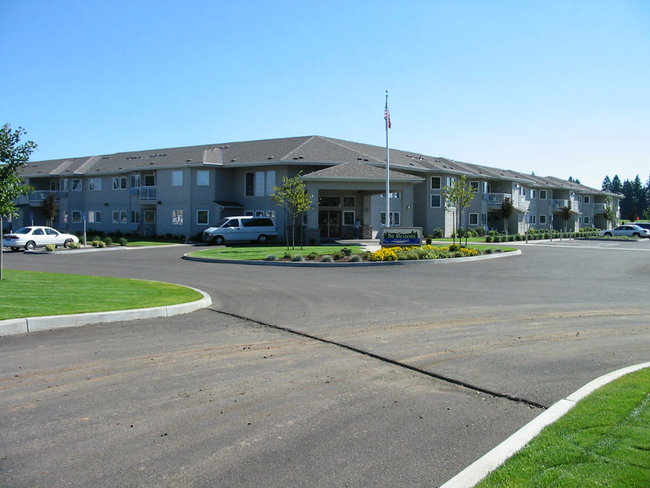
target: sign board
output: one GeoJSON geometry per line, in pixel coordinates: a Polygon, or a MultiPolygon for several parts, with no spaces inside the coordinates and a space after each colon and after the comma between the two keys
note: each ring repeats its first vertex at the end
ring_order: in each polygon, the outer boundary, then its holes
{"type": "Polygon", "coordinates": [[[403,227],[391,227],[389,228],[383,228],[380,240],[381,247],[396,246],[419,246],[422,242],[422,227],[411,227],[407,228],[403,227]]]}

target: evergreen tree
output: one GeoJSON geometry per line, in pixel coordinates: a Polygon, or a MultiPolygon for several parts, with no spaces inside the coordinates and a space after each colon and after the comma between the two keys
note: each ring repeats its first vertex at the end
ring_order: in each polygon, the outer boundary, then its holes
{"type": "Polygon", "coordinates": [[[615,175],[612,181],[612,190],[611,188],[612,193],[621,194],[623,193],[623,186],[621,181],[617,174],[615,175]]]}
{"type": "Polygon", "coordinates": [[[601,187],[602,191],[608,192],[612,193],[612,182],[609,176],[607,175],[606,175],[602,183],[601,187]]]}

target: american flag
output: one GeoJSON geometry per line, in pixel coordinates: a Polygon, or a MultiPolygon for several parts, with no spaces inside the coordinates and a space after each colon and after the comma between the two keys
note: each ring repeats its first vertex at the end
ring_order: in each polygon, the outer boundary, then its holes
{"type": "Polygon", "coordinates": [[[387,128],[391,128],[391,125],[390,112],[386,103],[384,118],[386,121],[387,128]]]}

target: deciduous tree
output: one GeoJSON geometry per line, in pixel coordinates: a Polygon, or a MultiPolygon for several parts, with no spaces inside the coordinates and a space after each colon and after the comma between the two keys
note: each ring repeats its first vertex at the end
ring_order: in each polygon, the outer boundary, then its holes
{"type": "MultiPolygon", "coordinates": [[[[290,216],[292,224],[291,241],[292,246],[295,250],[295,230],[297,218],[312,207],[313,196],[308,194],[306,190],[306,186],[302,178],[302,172],[299,172],[294,178],[283,177],[283,185],[273,187],[274,194],[271,199],[286,210],[284,212],[290,216]]],[[[285,237],[286,235],[286,217],[285,219],[285,237]]],[[[287,238],[287,248],[289,248],[289,241],[287,238]]],[[[301,240],[301,249],[302,247],[302,238],[301,240]]]]}
{"type": "MultiPolygon", "coordinates": [[[[470,206],[475,196],[476,191],[467,181],[466,175],[461,175],[459,179],[453,181],[452,185],[443,187],[442,194],[445,199],[445,207],[447,211],[457,211],[458,226],[457,227],[460,232],[459,238],[462,238],[462,215],[464,210],[470,206]]],[[[453,241],[455,245],[455,237],[456,233],[454,228],[453,237],[453,241]]],[[[467,243],[467,235],[466,237],[466,245],[467,243]]]]}
{"type": "MultiPolygon", "coordinates": [[[[5,124],[0,131],[0,245],[3,237],[3,218],[17,215],[16,200],[19,196],[28,194],[32,188],[24,184],[24,180],[18,175],[18,170],[27,163],[31,154],[37,147],[34,142],[28,141],[21,144],[20,141],[25,132],[21,127],[13,132],[9,124],[5,124]]],[[[3,261],[2,252],[0,252],[0,281],[3,277],[3,261]]]]}

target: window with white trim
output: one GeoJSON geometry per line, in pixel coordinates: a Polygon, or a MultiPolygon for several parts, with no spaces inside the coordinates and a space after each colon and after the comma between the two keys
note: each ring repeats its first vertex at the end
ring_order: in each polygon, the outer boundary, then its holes
{"type": "Polygon", "coordinates": [[[584,216],[583,219],[583,223],[587,225],[588,224],[590,224],[590,217],[588,216],[584,216]]]}
{"type": "Polygon", "coordinates": [[[431,189],[434,190],[440,190],[441,188],[441,177],[437,176],[432,176],[431,179],[431,189]]]}
{"type": "Polygon", "coordinates": [[[442,198],[440,194],[432,194],[431,197],[431,205],[430,203],[431,208],[441,208],[442,198]]]}
{"type": "Polygon", "coordinates": [[[209,186],[210,182],[210,172],[207,170],[197,170],[196,175],[196,185],[199,186],[209,186]]]}
{"type": "Polygon", "coordinates": [[[140,188],[141,184],[141,179],[140,174],[134,174],[130,176],[130,180],[131,188],[140,188]]]}
{"type": "Polygon", "coordinates": [[[92,210],[88,212],[88,222],[91,223],[102,223],[102,212],[100,211],[96,211],[92,210]]]}
{"type": "Polygon", "coordinates": [[[102,189],[102,179],[100,178],[89,178],[88,181],[88,191],[101,191],[102,189]]]}
{"type": "Polygon", "coordinates": [[[540,190],[539,193],[539,199],[544,200],[548,199],[547,198],[547,191],[545,190],[540,190]]]}
{"type": "Polygon", "coordinates": [[[197,210],[196,217],[196,221],[197,225],[208,225],[209,221],[209,210],[197,210]]]}
{"type": "Polygon", "coordinates": [[[184,221],[184,213],[182,209],[177,209],[179,210],[172,210],[172,225],[183,225],[184,221]]]}
{"type": "MultiPolygon", "coordinates": [[[[390,226],[400,226],[400,213],[398,212],[390,212],[390,226]]],[[[386,225],[386,213],[387,212],[383,211],[380,214],[380,225],[386,225]]]]}
{"type": "Polygon", "coordinates": [[[126,190],[127,188],[127,179],[124,175],[124,177],[113,177],[112,184],[112,189],[115,190],[126,190]]]}
{"type": "Polygon", "coordinates": [[[69,219],[69,215],[67,210],[61,210],[61,222],[64,223],[68,223],[69,219]]]}
{"type": "Polygon", "coordinates": [[[73,223],[81,223],[82,221],[82,212],[79,210],[74,210],[71,212],[72,222],[73,223]]]}
{"type": "Polygon", "coordinates": [[[349,226],[354,225],[355,221],[355,212],[353,211],[343,211],[343,225],[349,226]]]}
{"type": "Polygon", "coordinates": [[[539,218],[539,224],[542,225],[546,225],[547,223],[547,219],[546,215],[540,215],[539,218]]]}
{"type": "Polygon", "coordinates": [[[80,179],[72,179],[71,182],[71,191],[82,191],[82,180],[80,179]]]}
{"type": "Polygon", "coordinates": [[[478,225],[478,213],[470,213],[469,216],[469,225],[478,225]]]}
{"type": "Polygon", "coordinates": [[[266,171],[249,172],[245,173],[245,196],[254,196],[258,197],[265,196],[269,196],[273,195],[273,187],[276,186],[276,170],[270,170],[265,172],[266,171]]]}
{"type": "Polygon", "coordinates": [[[530,196],[531,200],[536,199],[537,195],[537,191],[535,189],[531,189],[531,191],[530,196]]]}
{"type": "Polygon", "coordinates": [[[590,196],[584,196],[584,202],[585,204],[589,204],[590,202],[590,196]]]}
{"type": "Polygon", "coordinates": [[[475,193],[478,193],[479,191],[479,181],[470,181],[470,186],[475,193]]]}
{"type": "Polygon", "coordinates": [[[155,224],[156,218],[156,211],[154,210],[144,210],[144,214],[143,216],[145,225],[146,224],[155,224]]]}
{"type": "Polygon", "coordinates": [[[125,210],[113,210],[112,213],[112,223],[117,224],[126,224],[127,222],[127,211],[125,210]]]}
{"type": "Polygon", "coordinates": [[[140,211],[136,210],[132,210],[131,212],[131,216],[130,223],[133,224],[139,224],[140,222],[140,218],[141,216],[140,211]]]}
{"type": "Polygon", "coordinates": [[[183,171],[181,170],[176,170],[171,172],[171,186],[182,186],[183,184],[183,171]]]}

